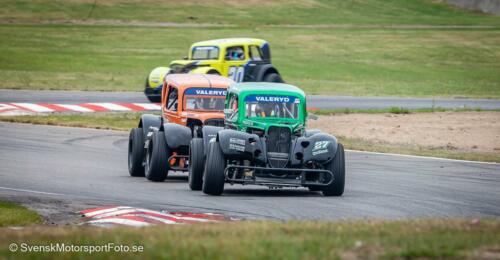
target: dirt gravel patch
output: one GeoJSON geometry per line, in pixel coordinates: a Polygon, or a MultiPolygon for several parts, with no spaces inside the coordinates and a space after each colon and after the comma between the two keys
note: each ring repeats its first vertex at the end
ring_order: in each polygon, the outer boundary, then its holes
{"type": "Polygon", "coordinates": [[[337,114],[330,116],[319,116],[318,120],[310,120],[307,128],[316,128],[334,135],[350,138],[355,138],[377,143],[385,143],[397,145],[414,145],[421,146],[431,149],[440,149],[470,152],[483,152],[500,154],[500,112],[439,112],[434,113],[394,114],[337,114]]]}

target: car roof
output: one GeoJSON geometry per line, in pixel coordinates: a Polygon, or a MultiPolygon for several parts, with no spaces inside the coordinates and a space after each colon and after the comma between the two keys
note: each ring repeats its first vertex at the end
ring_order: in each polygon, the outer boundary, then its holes
{"type": "Polygon", "coordinates": [[[204,74],[168,74],[165,79],[166,81],[175,85],[179,90],[188,88],[193,87],[220,88],[228,88],[228,86],[234,83],[234,81],[226,77],[216,75],[204,74]]]}
{"type": "Polygon", "coordinates": [[[231,85],[228,89],[231,93],[243,94],[255,92],[260,92],[258,93],[267,92],[270,94],[288,94],[292,93],[297,94],[305,98],[305,93],[299,88],[295,86],[289,84],[281,83],[259,82],[247,82],[245,83],[235,83],[231,85]]]}
{"type": "Polygon", "coordinates": [[[235,45],[249,45],[251,44],[261,46],[268,43],[267,42],[267,41],[261,39],[251,38],[227,38],[223,39],[219,39],[204,41],[197,42],[192,45],[191,48],[199,46],[216,46],[225,47],[235,45]]]}

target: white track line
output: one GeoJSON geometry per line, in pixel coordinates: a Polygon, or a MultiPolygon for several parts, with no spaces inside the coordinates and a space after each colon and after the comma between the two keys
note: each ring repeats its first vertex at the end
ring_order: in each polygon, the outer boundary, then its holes
{"type": "Polygon", "coordinates": [[[147,219],[149,219],[161,222],[165,224],[178,224],[179,222],[171,220],[170,220],[163,218],[149,215],[145,214],[133,214],[133,216],[141,217],[147,219]]]}
{"type": "Polygon", "coordinates": [[[72,111],[81,112],[93,112],[95,111],[78,105],[66,104],[55,104],[55,105],[68,109],[72,111]]]}
{"type": "Polygon", "coordinates": [[[160,110],[161,108],[161,106],[156,104],[148,103],[131,103],[134,105],[142,107],[147,110],[160,110]]]}
{"type": "Polygon", "coordinates": [[[88,103],[90,104],[103,107],[109,110],[114,111],[131,111],[131,109],[117,104],[111,103],[88,103]]]}
{"type": "Polygon", "coordinates": [[[345,151],[356,153],[363,153],[379,155],[395,156],[402,157],[412,158],[421,159],[425,159],[442,161],[457,162],[468,163],[483,164],[496,165],[500,165],[500,163],[492,162],[474,161],[466,160],[454,159],[444,158],[425,156],[411,155],[401,154],[389,153],[373,152],[369,151],[351,150],[346,149],[345,151]]]}
{"type": "Polygon", "coordinates": [[[94,217],[99,215],[104,214],[114,213],[121,210],[128,210],[133,209],[132,207],[124,206],[117,206],[115,207],[104,209],[94,211],[83,214],[86,217],[94,217]]]}
{"type": "Polygon", "coordinates": [[[4,187],[0,187],[0,189],[5,190],[17,191],[22,192],[26,192],[40,194],[51,195],[66,196],[63,194],[55,193],[39,191],[32,190],[20,189],[4,187]]]}
{"type": "Polygon", "coordinates": [[[38,112],[53,112],[54,110],[37,104],[29,103],[12,103],[13,105],[21,107],[27,109],[31,111],[38,112]]]}
{"type": "Polygon", "coordinates": [[[2,103],[0,103],[0,111],[7,110],[16,110],[16,109],[18,110],[19,108],[8,104],[2,103]]]}
{"type": "Polygon", "coordinates": [[[104,219],[92,220],[84,223],[87,224],[104,224],[109,223],[126,225],[131,226],[141,227],[142,226],[149,226],[152,224],[145,222],[127,219],[119,218],[106,218],[108,219],[104,219]]]}

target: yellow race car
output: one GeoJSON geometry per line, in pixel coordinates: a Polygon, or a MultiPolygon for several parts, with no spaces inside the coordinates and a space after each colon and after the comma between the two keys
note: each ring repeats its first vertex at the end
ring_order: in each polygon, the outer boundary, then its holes
{"type": "Polygon", "coordinates": [[[190,49],[188,56],[182,60],[175,60],[170,63],[169,67],[158,67],[151,71],[146,80],[144,93],[151,102],[159,102],[161,97],[161,90],[163,86],[163,80],[166,75],[176,73],[213,74],[220,75],[228,77],[237,82],[284,82],[277,69],[271,63],[271,56],[268,42],[260,39],[246,38],[229,38],[225,39],[221,39],[198,42],[193,44],[190,49]]]}

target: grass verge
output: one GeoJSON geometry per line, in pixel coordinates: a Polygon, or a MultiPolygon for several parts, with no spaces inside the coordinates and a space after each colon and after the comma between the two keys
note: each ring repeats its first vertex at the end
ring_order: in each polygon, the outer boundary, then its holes
{"type": "Polygon", "coordinates": [[[3,230],[0,239],[0,256],[21,256],[26,258],[47,259],[70,259],[86,257],[120,259],[126,258],[171,259],[373,259],[446,259],[467,258],[476,259],[488,256],[499,257],[500,237],[500,220],[453,220],[438,220],[384,221],[294,222],[281,223],[273,222],[246,222],[211,224],[199,224],[187,226],[166,226],[150,228],[127,228],[103,229],[79,227],[65,228],[33,228],[17,231],[3,230]],[[144,246],[144,253],[95,253],[91,255],[85,252],[45,253],[10,253],[6,247],[12,242],[45,245],[52,243],[61,243],[77,245],[104,245],[111,242],[117,245],[144,246]]]}
{"type": "Polygon", "coordinates": [[[12,203],[0,201],[0,227],[15,226],[23,226],[33,224],[38,224],[42,222],[42,218],[36,213],[22,206],[12,203]]]}
{"type": "Polygon", "coordinates": [[[227,24],[237,26],[278,25],[348,24],[363,25],[388,25],[401,24],[434,25],[498,25],[499,18],[492,15],[482,14],[461,9],[448,5],[444,1],[428,0],[359,0],[355,2],[340,0],[252,0],[250,3],[246,1],[225,0],[221,1],[211,0],[200,1],[196,0],[175,1],[171,0],[152,0],[142,1],[122,0],[104,1],[82,0],[2,0],[2,9],[0,9],[0,20],[12,22],[27,22],[67,20],[113,20],[134,22],[138,21],[188,23],[192,24],[201,23],[227,24]]]}
{"type": "Polygon", "coordinates": [[[475,29],[461,30],[451,29],[433,30],[425,29],[403,30],[381,29],[275,28],[163,28],[96,26],[16,25],[0,25],[0,62],[1,88],[18,89],[85,90],[120,91],[142,91],[146,77],[154,67],[167,65],[170,61],[185,56],[192,42],[215,38],[238,37],[256,37],[270,41],[274,64],[279,70],[286,82],[299,86],[309,94],[368,96],[453,97],[500,98],[499,86],[500,78],[500,29],[475,29]]]}
{"type": "MultiPolygon", "coordinates": [[[[10,116],[4,116],[0,117],[0,121],[8,122],[66,126],[91,128],[127,131],[132,128],[137,126],[140,117],[142,113],[92,113],[90,114],[62,114],[40,115],[10,116]]],[[[444,149],[440,147],[430,147],[414,145],[399,145],[375,142],[368,140],[338,136],[339,139],[347,149],[376,152],[415,155],[455,159],[477,161],[500,162],[500,155],[496,153],[466,152],[444,149]]],[[[320,110],[314,112],[320,114],[332,113],[332,110],[324,111],[320,110]]],[[[401,109],[392,112],[401,113],[401,109]]],[[[381,113],[387,113],[384,109],[381,113]]],[[[426,112],[425,109],[420,112],[426,112]]]]}

